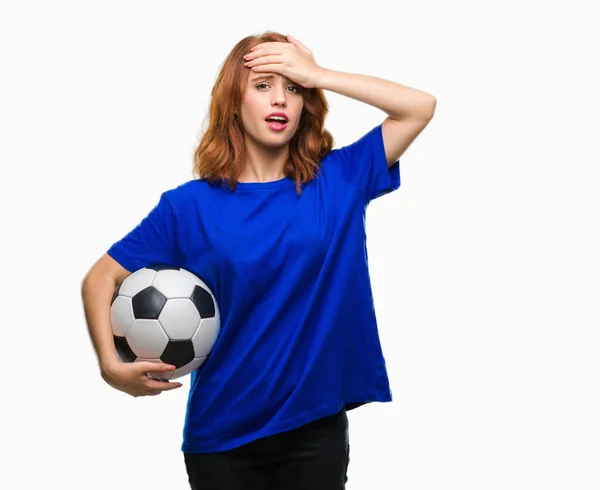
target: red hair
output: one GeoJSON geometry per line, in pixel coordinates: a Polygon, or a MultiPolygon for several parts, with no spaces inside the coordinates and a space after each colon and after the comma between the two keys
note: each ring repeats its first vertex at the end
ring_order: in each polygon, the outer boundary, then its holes
{"type": "MultiPolygon", "coordinates": [[[[249,52],[251,47],[264,42],[289,42],[284,34],[268,31],[258,36],[248,36],[237,43],[225,60],[211,93],[208,129],[204,132],[194,153],[193,175],[201,180],[208,180],[212,185],[216,182],[229,183],[230,191],[235,188],[245,163],[244,131],[241,117],[233,117],[241,111],[241,104],[251,70],[244,66],[243,56],[249,52]]],[[[284,170],[286,176],[295,180],[297,194],[301,195],[301,183],[307,183],[319,173],[321,159],[331,150],[334,141],[330,132],[324,128],[324,121],[329,109],[322,89],[317,88],[309,89],[301,87],[304,105],[297,131],[289,142],[289,157],[284,170]]]]}

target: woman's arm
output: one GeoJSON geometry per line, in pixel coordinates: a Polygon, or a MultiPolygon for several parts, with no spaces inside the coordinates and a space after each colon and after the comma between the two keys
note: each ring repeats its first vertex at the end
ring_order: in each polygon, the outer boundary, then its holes
{"type": "Polygon", "coordinates": [[[82,283],[82,296],[85,315],[91,339],[97,355],[100,369],[103,373],[112,363],[120,362],[117,357],[113,337],[110,316],[110,303],[115,289],[130,273],[111,257],[105,253],[89,271],[82,283]]]}
{"type": "Polygon", "coordinates": [[[386,113],[391,117],[398,120],[410,118],[417,118],[430,121],[435,110],[436,100],[431,94],[384,79],[366,75],[347,73],[323,68],[315,83],[316,88],[332,91],[378,108],[386,113]]]}

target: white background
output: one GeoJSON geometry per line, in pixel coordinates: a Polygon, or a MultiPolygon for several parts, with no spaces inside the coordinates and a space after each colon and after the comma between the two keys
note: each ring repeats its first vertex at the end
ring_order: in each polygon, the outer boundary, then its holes
{"type": "MultiPolygon", "coordinates": [[[[156,397],[131,398],[102,381],[83,315],[80,282],[96,260],[150,211],[163,191],[191,179],[192,157],[208,108],[210,93],[223,59],[241,38],[270,29],[295,36],[312,50],[318,64],[329,69],[373,75],[425,91],[437,97],[436,116],[400,159],[401,189],[372,202],[367,213],[368,254],[378,320],[394,401],[367,405],[349,413],[351,452],[348,489],[472,490],[600,489],[600,222],[597,47],[600,41],[590,2],[486,2],[322,2],[144,2],[2,2],[0,13],[1,91],[2,335],[3,360],[0,487],[10,489],[58,488],[71,489],[188,489],[180,443],[189,377],[182,388],[156,397]]],[[[331,111],[326,121],[336,148],[354,141],[385,119],[385,112],[326,90],[331,111]]]]}

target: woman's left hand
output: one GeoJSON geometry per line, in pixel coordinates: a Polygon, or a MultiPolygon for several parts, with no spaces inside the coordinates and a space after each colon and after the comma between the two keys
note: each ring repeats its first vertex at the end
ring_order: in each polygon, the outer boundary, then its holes
{"type": "Polygon", "coordinates": [[[299,41],[291,36],[287,38],[292,42],[271,42],[261,43],[251,48],[251,52],[244,56],[247,61],[244,65],[251,68],[254,73],[262,72],[270,72],[280,74],[299,84],[305,88],[315,88],[317,82],[325,69],[317,65],[311,51],[299,41]]]}

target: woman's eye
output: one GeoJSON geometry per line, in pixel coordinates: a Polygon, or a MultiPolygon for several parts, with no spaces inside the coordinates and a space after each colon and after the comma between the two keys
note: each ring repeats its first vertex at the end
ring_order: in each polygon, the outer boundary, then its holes
{"type": "MultiPolygon", "coordinates": [[[[295,89],[295,93],[300,93],[300,91],[299,87],[295,86],[290,86],[295,89]]],[[[265,83],[261,83],[256,85],[256,88],[258,88],[262,86],[267,86],[269,85],[265,83]]]]}

